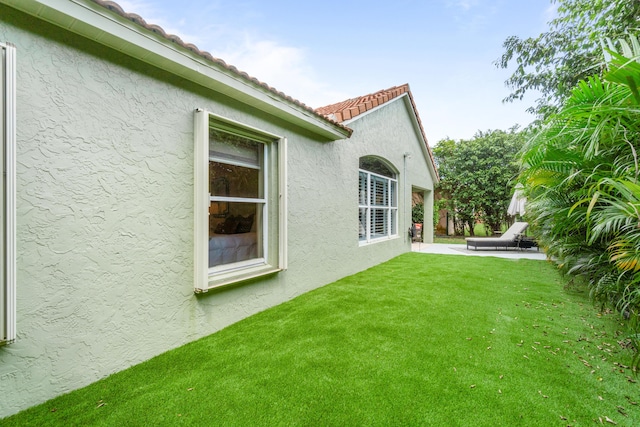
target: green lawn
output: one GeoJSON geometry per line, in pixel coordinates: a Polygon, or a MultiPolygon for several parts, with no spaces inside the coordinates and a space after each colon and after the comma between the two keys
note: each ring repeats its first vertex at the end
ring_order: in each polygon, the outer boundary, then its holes
{"type": "Polygon", "coordinates": [[[456,236],[435,236],[434,239],[433,243],[452,244],[465,244],[466,242],[464,237],[456,236]]]}
{"type": "Polygon", "coordinates": [[[242,321],[212,335],[0,422],[6,426],[79,425],[131,426],[168,425],[272,426],[276,425],[337,426],[431,425],[436,426],[543,426],[640,425],[640,386],[628,367],[632,355],[617,342],[624,342],[624,331],[616,315],[596,311],[583,291],[566,289],[552,266],[543,261],[436,255],[409,253],[366,271],[341,280],[242,321]]]}

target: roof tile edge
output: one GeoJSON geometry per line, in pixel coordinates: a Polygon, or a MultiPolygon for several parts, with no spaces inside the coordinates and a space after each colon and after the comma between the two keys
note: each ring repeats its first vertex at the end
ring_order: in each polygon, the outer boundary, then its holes
{"type": "Polygon", "coordinates": [[[117,3],[111,0],[90,0],[98,5],[154,33],[199,56],[228,71],[258,87],[266,90],[275,95],[284,101],[288,102],[302,109],[316,117],[342,129],[347,132],[350,137],[352,130],[338,121],[334,120],[299,101],[270,86],[245,72],[239,70],[234,66],[227,64],[224,60],[215,57],[207,51],[200,50],[196,45],[182,41],[180,37],[168,33],[159,25],[147,23],[143,18],[134,13],[128,13],[117,3]]]}

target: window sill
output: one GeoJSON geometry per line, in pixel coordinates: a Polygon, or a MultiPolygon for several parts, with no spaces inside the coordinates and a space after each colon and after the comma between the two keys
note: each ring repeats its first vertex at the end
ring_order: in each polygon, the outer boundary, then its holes
{"type": "Polygon", "coordinates": [[[261,265],[220,274],[210,275],[206,287],[200,288],[195,288],[195,293],[198,294],[240,284],[243,282],[278,273],[283,270],[281,268],[266,264],[261,264],[261,265]]]}
{"type": "Polygon", "coordinates": [[[392,236],[384,237],[373,239],[367,241],[365,240],[359,241],[359,245],[360,247],[388,241],[394,240],[399,238],[399,235],[394,235],[392,236]]]}

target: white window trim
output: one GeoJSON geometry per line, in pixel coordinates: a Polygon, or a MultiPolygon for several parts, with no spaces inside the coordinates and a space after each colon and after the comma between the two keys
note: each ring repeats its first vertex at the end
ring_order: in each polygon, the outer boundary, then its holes
{"type": "Polygon", "coordinates": [[[366,231],[366,236],[364,240],[359,240],[359,245],[362,246],[389,240],[394,239],[399,237],[398,230],[398,194],[399,188],[397,179],[382,175],[363,169],[359,169],[359,173],[365,173],[367,177],[367,202],[363,205],[359,204],[359,209],[367,209],[365,229],[366,231]],[[380,206],[374,206],[371,201],[371,177],[374,176],[387,180],[391,183],[395,183],[396,199],[396,206],[393,206],[392,196],[388,198],[388,206],[384,207],[380,206]],[[388,210],[388,215],[387,222],[389,231],[385,236],[371,238],[371,209],[380,209],[380,208],[388,210]],[[395,218],[396,232],[392,234],[391,225],[394,221],[395,218]]]}
{"type": "Polygon", "coordinates": [[[0,43],[0,48],[2,52],[2,66],[0,70],[2,95],[2,122],[0,126],[3,144],[2,151],[4,179],[2,183],[2,204],[4,223],[0,224],[2,237],[1,242],[2,285],[0,300],[2,304],[2,319],[0,319],[0,345],[12,343],[16,338],[16,238],[16,121],[16,50],[13,45],[0,43]]]}
{"type": "Polygon", "coordinates": [[[288,224],[287,220],[288,216],[288,199],[287,195],[288,181],[288,141],[286,137],[282,137],[279,142],[278,152],[279,174],[279,182],[278,184],[279,192],[278,196],[279,200],[279,246],[278,244],[279,251],[278,258],[280,271],[288,269],[288,224]]]}
{"type": "MultiPolygon", "coordinates": [[[[201,109],[196,109],[194,120],[195,155],[194,163],[194,288],[196,293],[206,292],[212,289],[278,272],[287,268],[287,209],[286,175],[287,147],[286,138],[235,121],[201,109]],[[249,199],[263,205],[263,218],[262,231],[263,257],[216,267],[208,268],[208,255],[209,205],[211,198],[209,194],[209,128],[210,118],[237,128],[243,129],[252,134],[257,134],[277,144],[278,154],[278,189],[277,200],[270,193],[266,185],[264,199],[249,199]],[[269,225],[273,219],[268,216],[269,203],[278,203],[278,245],[277,262],[272,265],[267,261],[271,258],[269,241],[270,229],[269,225]]],[[[265,145],[264,154],[264,177],[270,177],[270,165],[267,159],[272,158],[269,145],[265,145]]],[[[240,201],[235,197],[215,197],[219,201],[240,201]]],[[[242,199],[245,203],[248,199],[242,199]]]]}

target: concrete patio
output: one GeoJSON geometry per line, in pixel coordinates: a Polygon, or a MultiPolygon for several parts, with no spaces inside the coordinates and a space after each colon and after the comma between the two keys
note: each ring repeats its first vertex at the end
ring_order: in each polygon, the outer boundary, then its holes
{"type": "Polygon", "coordinates": [[[525,259],[546,260],[547,258],[545,253],[534,248],[528,249],[495,250],[490,248],[474,250],[467,250],[465,244],[431,243],[412,243],[412,251],[415,252],[437,254],[476,256],[490,256],[515,259],[525,259]]]}

